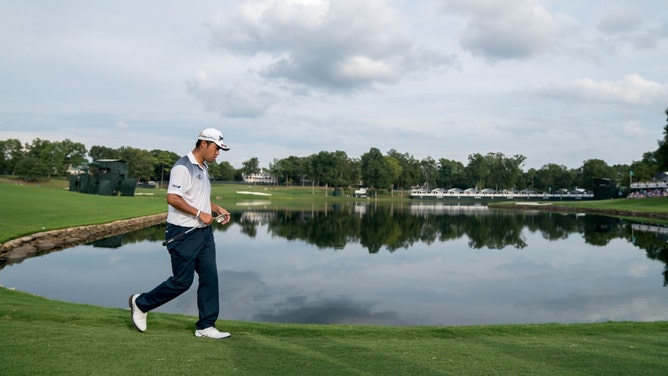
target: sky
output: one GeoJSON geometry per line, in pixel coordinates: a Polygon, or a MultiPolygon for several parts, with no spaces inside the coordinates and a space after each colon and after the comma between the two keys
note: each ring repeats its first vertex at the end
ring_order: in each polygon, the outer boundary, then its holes
{"type": "Polygon", "coordinates": [[[8,0],[0,2],[0,140],[17,139],[30,144],[34,139],[81,142],[86,146],[126,147],[167,150],[182,155],[193,149],[198,132],[211,126],[222,131],[230,150],[217,158],[239,168],[244,161],[257,157],[262,168],[289,156],[305,157],[321,152],[343,151],[351,158],[359,158],[373,147],[385,154],[391,150],[417,158],[448,159],[468,164],[468,155],[494,153],[526,156],[524,169],[539,168],[551,162],[575,169],[588,159],[602,159],[610,165],[629,164],[658,147],[657,141],[663,139],[668,103],[668,4],[663,0],[616,1],[582,0],[388,0],[140,1],[8,0]]]}

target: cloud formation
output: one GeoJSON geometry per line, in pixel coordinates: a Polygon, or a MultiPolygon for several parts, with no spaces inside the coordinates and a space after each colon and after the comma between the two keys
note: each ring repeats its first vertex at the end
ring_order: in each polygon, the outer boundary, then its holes
{"type": "Polygon", "coordinates": [[[27,144],[37,137],[69,138],[90,147],[101,144],[187,152],[185,145],[203,128],[220,127],[235,149],[223,156],[236,166],[255,156],[265,168],[275,159],[339,150],[358,158],[373,147],[385,152],[394,149],[418,158],[449,159],[465,162],[472,153],[500,152],[527,156],[526,168],[553,162],[576,168],[589,158],[600,158],[611,164],[630,163],[655,148],[665,123],[667,72],[660,63],[668,59],[668,11],[663,0],[562,2],[547,0],[255,0],[196,0],[186,3],[117,1],[113,4],[64,0],[55,5],[43,2],[1,2],[0,49],[0,139],[16,138],[27,144]],[[125,125],[124,132],[111,131],[125,125]]]}
{"type": "Polygon", "coordinates": [[[466,20],[466,26],[461,32],[459,38],[462,48],[491,62],[509,59],[525,59],[537,55],[543,54],[562,42],[563,38],[572,32],[576,25],[572,17],[558,12],[552,12],[534,1],[484,1],[446,0],[443,7],[447,13],[464,16],[466,20]]]}
{"type": "Polygon", "coordinates": [[[555,83],[544,89],[544,93],[552,96],[567,97],[577,101],[584,101],[603,104],[611,104],[641,106],[653,108],[659,110],[663,106],[668,95],[668,83],[663,84],[650,81],[637,74],[632,74],[625,76],[621,81],[596,81],[587,78],[555,83]]]}
{"type": "Polygon", "coordinates": [[[201,101],[205,110],[217,113],[223,116],[233,118],[242,117],[252,118],[260,116],[270,107],[271,101],[271,96],[268,92],[256,90],[254,86],[244,85],[243,82],[235,83],[233,87],[227,88],[223,84],[211,79],[205,71],[199,71],[186,83],[189,93],[201,101]]]}
{"type": "Polygon", "coordinates": [[[275,0],[259,3],[246,3],[234,12],[219,14],[211,20],[210,25],[214,47],[237,54],[266,56],[268,62],[259,68],[261,76],[271,80],[277,80],[289,84],[330,91],[345,91],[368,88],[378,84],[395,84],[415,71],[444,69],[456,64],[456,56],[446,52],[432,49],[419,45],[407,30],[403,17],[383,1],[304,1],[275,0]]]}

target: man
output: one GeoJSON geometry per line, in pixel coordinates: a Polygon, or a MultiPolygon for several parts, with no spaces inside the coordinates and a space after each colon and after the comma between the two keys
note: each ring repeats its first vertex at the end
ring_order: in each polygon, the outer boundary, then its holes
{"type": "Polygon", "coordinates": [[[208,174],[207,163],[215,160],[221,150],[228,151],[229,147],[223,143],[223,135],[218,129],[208,128],[200,132],[194,149],[175,163],[171,171],[167,193],[168,213],[167,218],[166,239],[170,239],[191,229],[196,228],[172,241],[167,245],[171,258],[173,275],[149,292],[131,295],[129,301],[133,323],[137,330],[144,332],[147,328],[146,317],[148,312],[170,301],[188,290],[193,282],[195,273],[199,275],[197,295],[199,318],[196,324],[195,336],[219,339],[229,337],[230,333],[218,331],[215,326],[219,311],[218,279],[214,238],[210,225],[214,219],[214,214],[227,214],[221,225],[229,222],[230,216],[227,210],[211,202],[211,187],[208,174]]]}

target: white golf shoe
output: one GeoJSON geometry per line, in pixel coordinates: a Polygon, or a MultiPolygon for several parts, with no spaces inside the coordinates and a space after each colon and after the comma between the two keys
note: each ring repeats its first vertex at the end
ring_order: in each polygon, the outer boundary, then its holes
{"type": "Polygon", "coordinates": [[[212,326],[204,329],[199,329],[195,331],[195,336],[198,337],[206,337],[215,339],[219,339],[226,338],[231,336],[231,334],[227,332],[220,332],[219,330],[212,326]]]}
{"type": "Polygon", "coordinates": [[[142,332],[146,331],[147,327],[147,323],[146,316],[147,318],[147,313],[142,312],[138,307],[135,302],[137,298],[140,294],[135,294],[130,296],[129,300],[129,304],[131,312],[131,317],[134,325],[138,331],[142,332]]]}

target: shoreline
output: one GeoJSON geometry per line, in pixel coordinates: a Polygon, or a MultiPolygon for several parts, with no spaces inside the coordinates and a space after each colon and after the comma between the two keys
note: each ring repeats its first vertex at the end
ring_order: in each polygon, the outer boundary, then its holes
{"type": "Polygon", "coordinates": [[[500,208],[518,210],[532,210],[547,211],[565,213],[574,213],[597,214],[618,217],[631,217],[640,219],[663,220],[668,220],[668,213],[663,213],[636,211],[629,210],[609,209],[578,207],[555,205],[550,203],[530,202],[518,202],[513,205],[504,205],[500,204],[496,205],[488,206],[492,208],[500,208]]]}
{"type": "Polygon", "coordinates": [[[76,246],[93,242],[98,240],[162,223],[166,221],[167,212],[158,214],[110,222],[102,224],[78,226],[63,229],[51,230],[32,234],[10,240],[0,245],[0,270],[7,265],[21,262],[25,259],[76,246]]]}
{"type": "MultiPolygon", "coordinates": [[[[105,238],[166,222],[167,212],[140,217],[115,221],[103,224],[77,226],[68,228],[35,233],[10,240],[0,244],[0,270],[8,265],[21,262],[25,259],[72,247],[89,243],[105,238]]],[[[515,202],[514,204],[502,203],[487,204],[491,208],[518,210],[532,210],[565,213],[579,213],[604,215],[616,217],[628,217],[651,220],[668,220],[668,213],[647,212],[627,210],[592,208],[564,206],[541,202],[515,202]]]]}

